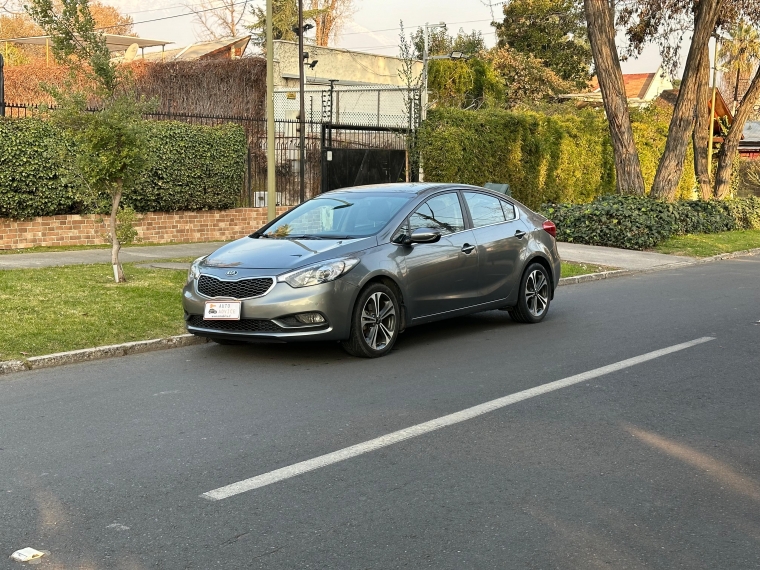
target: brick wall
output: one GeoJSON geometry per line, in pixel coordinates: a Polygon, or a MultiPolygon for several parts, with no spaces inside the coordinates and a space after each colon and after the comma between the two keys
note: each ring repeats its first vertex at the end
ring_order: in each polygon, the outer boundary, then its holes
{"type": "MultiPolygon", "coordinates": [[[[241,208],[230,210],[141,214],[135,225],[140,239],[145,242],[162,243],[179,243],[233,240],[248,234],[265,224],[267,220],[267,208],[241,208]]],[[[106,243],[106,235],[108,231],[108,218],[95,215],[62,215],[47,217],[41,217],[25,221],[19,221],[0,218],[0,249],[19,249],[41,246],[90,245],[106,243]]],[[[278,215],[290,208],[277,207],[278,215]]]]}

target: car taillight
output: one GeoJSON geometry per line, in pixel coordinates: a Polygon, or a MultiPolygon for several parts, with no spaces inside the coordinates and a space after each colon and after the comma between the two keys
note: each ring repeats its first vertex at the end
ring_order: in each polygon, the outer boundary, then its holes
{"type": "Polygon", "coordinates": [[[556,228],[555,224],[551,221],[547,220],[543,222],[542,228],[553,237],[556,238],[556,228]]]}

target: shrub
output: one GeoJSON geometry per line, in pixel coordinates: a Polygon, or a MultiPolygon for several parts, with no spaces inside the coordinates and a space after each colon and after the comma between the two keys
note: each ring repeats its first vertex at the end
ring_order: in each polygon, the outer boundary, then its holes
{"type": "Polygon", "coordinates": [[[592,112],[548,115],[527,111],[507,111],[492,109],[475,112],[450,109],[431,110],[420,130],[420,149],[426,180],[468,183],[478,185],[490,182],[509,183],[516,198],[534,208],[545,202],[588,202],[596,197],[614,192],[614,166],[606,124],[599,114],[592,112]]]}
{"type": "Polygon", "coordinates": [[[64,169],[58,145],[50,142],[64,143],[48,123],[38,119],[0,119],[0,218],[26,218],[67,213],[80,213],[84,207],[82,200],[82,183],[64,169]]]}
{"type": "Polygon", "coordinates": [[[559,241],[641,250],[651,248],[674,235],[702,233],[716,233],[738,229],[760,229],[760,199],[755,197],[718,201],[680,201],[672,203],[658,201],[645,197],[621,196],[604,196],[588,204],[548,204],[541,207],[542,213],[553,220],[557,227],[557,237],[559,241]]]}
{"type": "MultiPolygon", "coordinates": [[[[242,185],[245,172],[246,138],[242,127],[231,124],[209,127],[173,122],[152,122],[147,122],[148,140],[145,150],[148,162],[131,191],[125,194],[123,204],[139,212],[218,209],[234,207],[242,185]]],[[[105,213],[109,211],[110,196],[99,196],[93,203],[81,177],[74,171],[70,157],[77,149],[48,123],[38,118],[0,119],[0,217],[18,219],[63,214],[86,213],[105,213]]]]}

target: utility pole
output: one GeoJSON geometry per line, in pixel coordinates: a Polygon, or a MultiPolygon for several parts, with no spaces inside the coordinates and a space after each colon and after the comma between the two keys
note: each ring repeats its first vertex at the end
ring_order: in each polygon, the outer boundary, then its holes
{"type": "Polygon", "coordinates": [[[275,154],[275,126],[274,93],[273,40],[273,0],[266,0],[266,47],[267,69],[267,104],[266,108],[267,116],[267,216],[270,221],[276,217],[276,177],[275,154]]]}
{"type": "Polygon", "coordinates": [[[299,132],[300,136],[299,147],[299,167],[300,189],[300,200],[302,204],[305,200],[305,100],[305,94],[304,43],[303,0],[298,0],[298,13],[299,65],[299,132]]]}

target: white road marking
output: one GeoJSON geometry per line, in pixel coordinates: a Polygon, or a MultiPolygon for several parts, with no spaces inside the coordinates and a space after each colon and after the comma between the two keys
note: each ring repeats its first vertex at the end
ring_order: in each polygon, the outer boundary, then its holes
{"type": "Polygon", "coordinates": [[[564,388],[630,367],[713,340],[715,337],[704,337],[658,350],[519,392],[444,416],[330,453],[304,461],[203,493],[201,497],[211,500],[220,500],[255,489],[259,488],[321,468],[449,426],[474,418],[524,400],[564,388]]]}

